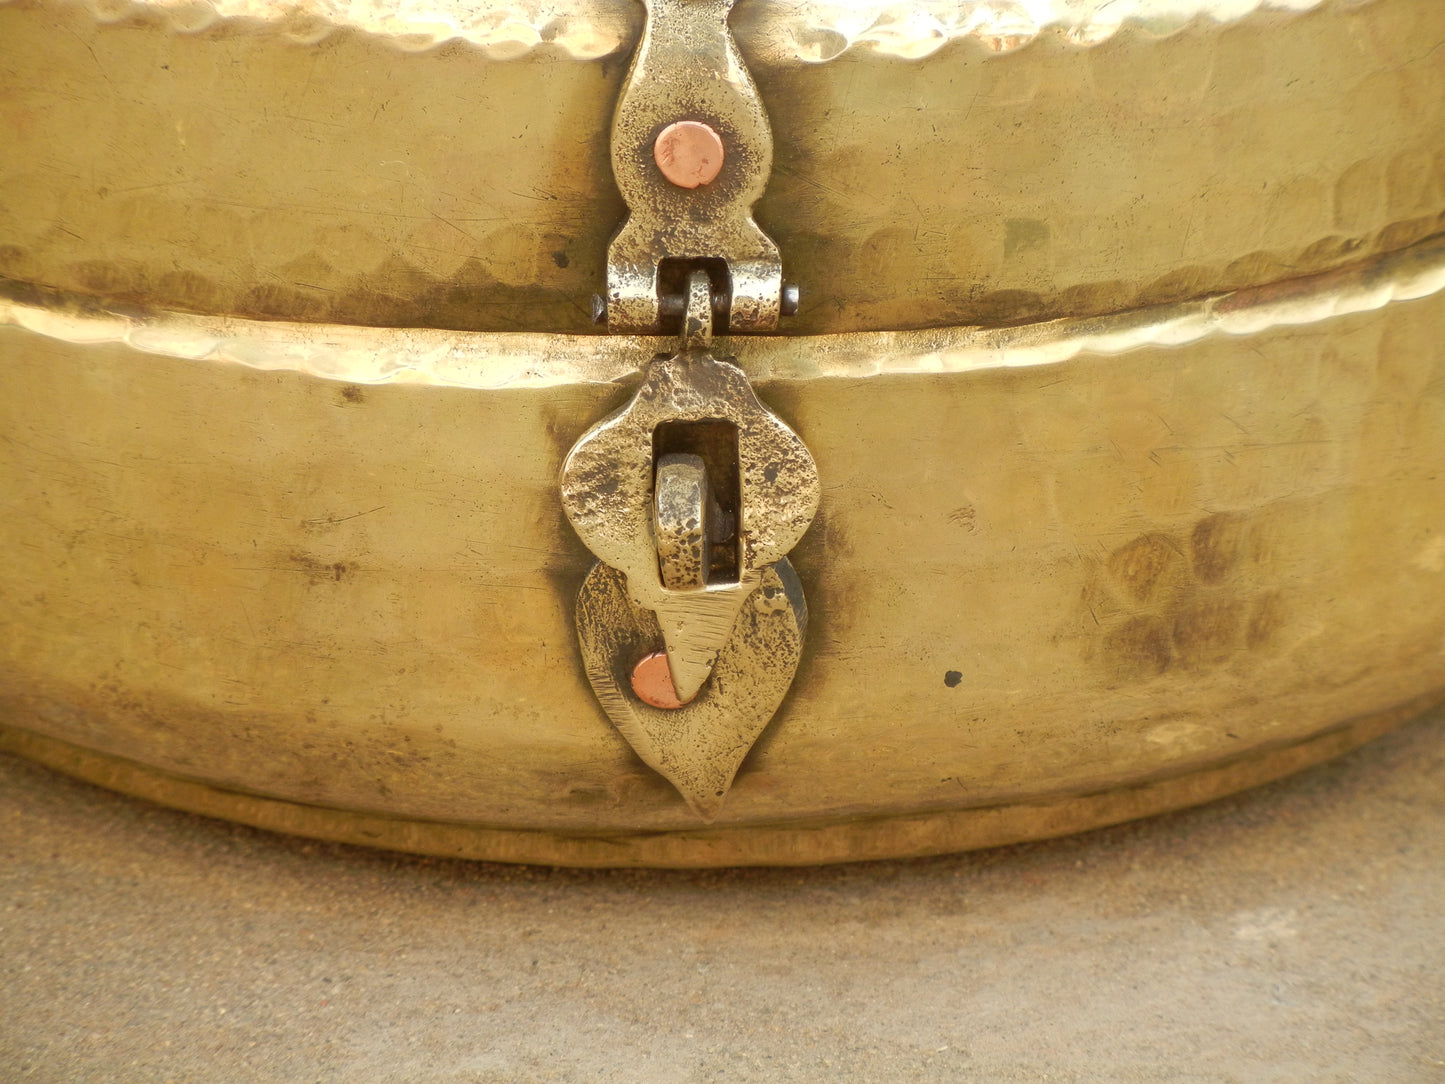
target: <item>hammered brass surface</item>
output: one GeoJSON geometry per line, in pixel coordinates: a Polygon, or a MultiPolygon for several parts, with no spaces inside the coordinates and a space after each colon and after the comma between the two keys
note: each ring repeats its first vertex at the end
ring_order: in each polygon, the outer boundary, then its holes
{"type": "MultiPolygon", "coordinates": [[[[781,245],[804,301],[789,333],[1022,321],[1106,312],[1276,281],[1396,250],[1441,229],[1445,203],[1445,6],[1435,0],[1328,1],[1292,11],[1238,4],[1170,3],[1171,19],[1149,15],[1149,3],[1092,5],[1131,16],[1113,31],[1035,28],[1014,5],[835,5],[835,26],[802,17],[811,6],[743,0],[734,20],[740,47],[772,118],[776,161],[757,219],[781,245]]],[[[605,245],[624,209],[609,176],[607,130],[642,8],[616,3],[576,8],[549,22],[514,6],[473,4],[459,26],[373,5],[100,3],[12,0],[0,6],[0,259],[12,292],[55,289],[155,307],[336,323],[501,330],[592,331],[586,300],[605,278],[605,245]]]]}
{"type": "Polygon", "coordinates": [[[1445,264],[1436,245],[1367,270],[1165,310],[994,335],[865,335],[826,340],[733,340],[741,365],[772,407],[807,439],[825,483],[820,514],[791,556],[810,601],[813,631],[794,686],[708,832],[617,735],[593,698],[572,644],[572,600],[592,560],[567,526],[554,494],[562,457],[583,430],[626,400],[636,376],[611,367],[642,343],[578,338],[447,336],[11,310],[0,332],[0,449],[3,720],[14,730],[129,763],[241,809],[281,802],[299,826],[358,815],[388,841],[466,834],[547,842],[511,854],[597,862],[624,836],[621,861],[806,861],[858,855],[838,839],[893,822],[895,852],[999,841],[1000,823],[1035,836],[1219,793],[1358,739],[1350,723],[1424,701],[1445,685],[1445,264]],[[388,369],[400,343],[433,366],[388,369]],[[1138,798],[1186,777],[1167,800],[1138,798]]]}

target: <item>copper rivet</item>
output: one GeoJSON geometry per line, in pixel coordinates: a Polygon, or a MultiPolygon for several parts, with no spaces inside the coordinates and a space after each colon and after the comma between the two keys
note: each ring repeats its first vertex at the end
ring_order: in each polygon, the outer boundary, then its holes
{"type": "Polygon", "coordinates": [[[670,125],[659,134],[654,145],[654,156],[658,166],[668,181],[677,186],[692,189],[708,184],[719,175],[724,159],[724,146],[721,138],[709,125],[695,121],[679,121],[670,125]]]}
{"type": "Polygon", "coordinates": [[[634,692],[643,702],[660,709],[674,709],[683,706],[683,702],[677,696],[665,652],[656,652],[646,656],[635,665],[631,679],[634,692]]]}

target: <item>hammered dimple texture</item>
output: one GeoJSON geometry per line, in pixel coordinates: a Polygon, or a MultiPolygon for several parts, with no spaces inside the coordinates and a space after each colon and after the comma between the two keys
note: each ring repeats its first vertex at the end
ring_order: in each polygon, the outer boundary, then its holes
{"type": "MultiPolygon", "coordinates": [[[[1434,0],[1335,1],[1290,11],[1244,5],[1223,23],[1201,18],[1160,35],[1136,20],[1091,37],[1035,28],[1004,52],[977,36],[945,36],[926,49],[841,48],[821,65],[778,50],[764,5],[739,9],[738,41],[769,111],[777,148],[771,182],[756,211],[802,291],[803,308],[785,332],[1003,323],[1099,313],[1295,277],[1400,248],[1441,229],[1445,203],[1445,7],[1434,0]]],[[[611,180],[606,138],[632,38],[598,57],[543,42],[506,58],[470,42],[407,52],[408,37],[339,29],[305,45],[286,21],[223,19],[191,34],[142,7],[109,24],[81,5],[0,4],[0,273],[16,289],[69,291],[136,305],[308,321],[489,330],[593,331],[586,301],[605,279],[606,243],[625,213],[611,180]]]]}

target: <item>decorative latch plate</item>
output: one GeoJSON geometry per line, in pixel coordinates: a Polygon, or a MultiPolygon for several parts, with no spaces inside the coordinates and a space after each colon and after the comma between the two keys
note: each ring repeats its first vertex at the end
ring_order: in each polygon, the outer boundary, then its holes
{"type": "Polygon", "coordinates": [[[779,246],[753,221],[751,209],[764,190],[772,165],[772,140],[767,115],[726,23],[734,0],[645,0],[647,21],[615,111],[612,130],[612,159],[615,179],[630,214],[610,244],[605,318],[610,331],[655,334],[674,327],[688,269],[706,265],[712,277],[721,325],[731,334],[771,331],[796,298],[783,287],[779,246]]]}
{"type": "Polygon", "coordinates": [[[648,362],[639,388],[625,407],[584,434],[566,459],[561,482],[562,504],[581,539],[599,559],[578,598],[577,623],[583,662],[603,709],[644,761],[667,778],[702,817],[715,815],[742,761],[779,706],[800,662],[807,613],[801,587],[786,557],[816,513],[821,491],[816,466],[802,440],[759,401],[741,368],[713,353],[714,321],[735,333],[771,330],[796,298],[785,294],[778,248],[750,215],[771,167],[771,139],[767,118],[726,26],[732,0],[647,0],[648,21],[616,111],[613,129],[613,169],[630,213],[609,248],[608,293],[601,310],[611,331],[679,334],[678,350],[648,362]]]}

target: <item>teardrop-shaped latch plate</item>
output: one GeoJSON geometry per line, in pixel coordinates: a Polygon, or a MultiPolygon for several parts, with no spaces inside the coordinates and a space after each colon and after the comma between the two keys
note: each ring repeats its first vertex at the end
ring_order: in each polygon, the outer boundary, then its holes
{"type": "Polygon", "coordinates": [[[802,589],[789,562],[784,558],[763,571],[754,590],[747,596],[718,655],[709,681],[692,701],[673,709],[660,709],[643,702],[631,688],[631,671],[637,661],[658,650],[663,640],[656,616],[631,600],[623,574],[602,563],[595,564],[579,593],[576,620],[583,662],[594,691],[609,718],[645,763],[667,778],[699,816],[710,822],[718,811],[740,765],[784,699],[801,659],[807,615],[802,589]]]}

